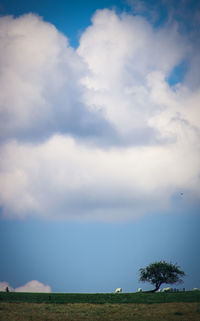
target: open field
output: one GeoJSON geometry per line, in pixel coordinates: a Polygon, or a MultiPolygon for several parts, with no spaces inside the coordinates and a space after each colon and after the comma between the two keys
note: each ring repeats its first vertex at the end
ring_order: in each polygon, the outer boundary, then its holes
{"type": "Polygon", "coordinates": [[[29,293],[11,292],[7,293],[3,292],[0,292],[0,302],[13,302],[46,303],[55,303],[59,304],[70,303],[86,303],[97,304],[112,303],[110,304],[119,303],[137,303],[144,304],[161,303],[184,302],[200,302],[200,291],[185,291],[187,292],[166,293],[160,292],[162,293],[122,293],[118,294],[110,293],[50,293],[29,293]]]}
{"type": "Polygon", "coordinates": [[[62,304],[48,304],[42,303],[38,304],[34,303],[11,303],[5,302],[0,304],[0,321],[27,321],[31,320],[44,321],[96,321],[200,321],[200,307],[199,303],[171,303],[149,304],[136,304],[132,303],[128,304],[111,304],[107,303],[103,304],[76,303],[62,304]]]}
{"type": "Polygon", "coordinates": [[[39,293],[6,293],[0,292],[0,321],[26,321],[31,320],[44,321],[85,321],[83,320],[92,321],[156,321],[200,321],[200,292],[189,292],[169,293],[133,293],[111,294],[104,294],[100,293],[94,294],[71,294],[39,293]]]}

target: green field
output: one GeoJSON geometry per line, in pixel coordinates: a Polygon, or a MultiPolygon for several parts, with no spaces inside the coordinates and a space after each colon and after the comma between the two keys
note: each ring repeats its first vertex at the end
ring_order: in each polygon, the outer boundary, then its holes
{"type": "Polygon", "coordinates": [[[77,294],[33,293],[6,293],[0,292],[0,321],[24,321],[28,320],[47,321],[99,321],[173,321],[200,321],[200,292],[191,292],[170,293],[133,293],[111,294],[77,294]]]}
{"type": "Polygon", "coordinates": [[[90,294],[72,293],[23,293],[11,292],[7,293],[3,292],[0,292],[0,302],[13,302],[46,303],[56,303],[60,304],[69,303],[82,303],[101,304],[108,303],[112,304],[117,303],[132,303],[149,304],[156,303],[189,302],[200,302],[200,291],[185,291],[187,292],[167,293],[162,292],[158,293],[122,293],[118,294],[110,293],[94,293],[90,294]]]}

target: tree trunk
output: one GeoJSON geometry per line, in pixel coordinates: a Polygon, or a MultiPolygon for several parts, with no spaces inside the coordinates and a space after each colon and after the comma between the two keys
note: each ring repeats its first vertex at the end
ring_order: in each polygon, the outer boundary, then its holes
{"type": "Polygon", "coordinates": [[[156,286],[153,290],[145,291],[143,292],[148,293],[153,293],[157,291],[158,289],[159,291],[159,289],[161,285],[162,284],[160,284],[156,285],[156,286]]]}
{"type": "Polygon", "coordinates": [[[159,291],[160,285],[159,285],[155,287],[156,288],[149,292],[155,293],[153,292],[156,292],[158,289],[159,291]]]}

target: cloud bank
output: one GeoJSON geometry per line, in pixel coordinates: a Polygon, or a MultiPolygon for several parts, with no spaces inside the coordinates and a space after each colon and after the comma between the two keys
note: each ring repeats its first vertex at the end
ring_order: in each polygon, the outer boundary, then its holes
{"type": "Polygon", "coordinates": [[[21,292],[35,292],[50,293],[51,291],[51,287],[48,285],[46,285],[36,280],[33,280],[20,287],[18,287],[14,289],[6,282],[0,282],[0,291],[5,291],[5,288],[8,287],[10,291],[21,292]]]}
{"type": "Polygon", "coordinates": [[[91,25],[85,30],[80,39],[80,46],[76,51],[70,47],[66,37],[50,24],[31,14],[17,18],[7,17],[0,18],[1,41],[0,60],[1,71],[0,82],[2,90],[0,95],[1,131],[0,174],[0,202],[3,216],[22,218],[30,216],[54,219],[120,220],[137,218],[154,212],[172,210],[175,199],[179,198],[180,192],[184,192],[184,198],[180,199],[181,204],[191,204],[200,200],[199,180],[200,176],[199,159],[200,111],[199,113],[200,85],[197,78],[193,84],[190,80],[197,67],[196,50],[189,38],[180,34],[176,24],[167,24],[161,28],[156,29],[142,17],[125,14],[118,15],[112,10],[98,10],[93,17],[91,25]],[[174,72],[185,61],[188,70],[174,85],[170,85],[170,78],[174,72]]]}

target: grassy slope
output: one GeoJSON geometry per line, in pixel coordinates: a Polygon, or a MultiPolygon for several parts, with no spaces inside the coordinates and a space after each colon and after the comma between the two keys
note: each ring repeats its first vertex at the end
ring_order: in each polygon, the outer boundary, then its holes
{"type": "Polygon", "coordinates": [[[185,291],[187,292],[171,293],[126,293],[116,294],[108,293],[104,294],[104,293],[89,294],[73,293],[74,294],[68,293],[21,293],[9,292],[11,293],[0,292],[0,302],[12,302],[47,303],[55,303],[59,304],[68,303],[80,303],[101,304],[108,303],[112,304],[117,303],[135,303],[144,304],[161,303],[184,302],[200,302],[200,291],[185,291]]]}

